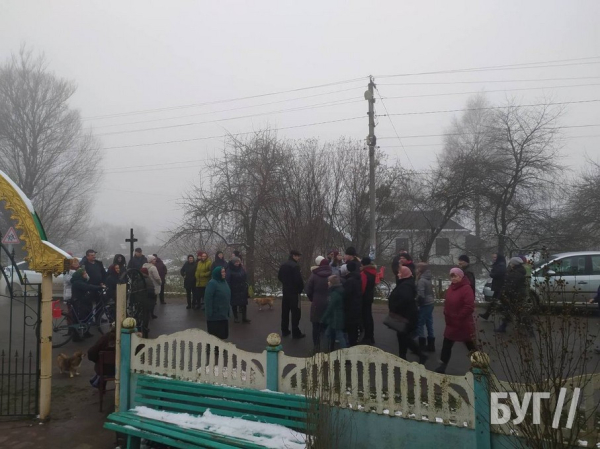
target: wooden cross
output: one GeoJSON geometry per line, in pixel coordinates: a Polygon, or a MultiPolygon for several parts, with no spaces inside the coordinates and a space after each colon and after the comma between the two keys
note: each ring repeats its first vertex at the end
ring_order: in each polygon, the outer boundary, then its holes
{"type": "Polygon", "coordinates": [[[134,238],[134,234],[133,229],[132,227],[130,230],[130,238],[126,239],[125,241],[130,243],[130,260],[134,259],[133,258],[134,248],[134,243],[138,241],[138,239],[134,238]]]}

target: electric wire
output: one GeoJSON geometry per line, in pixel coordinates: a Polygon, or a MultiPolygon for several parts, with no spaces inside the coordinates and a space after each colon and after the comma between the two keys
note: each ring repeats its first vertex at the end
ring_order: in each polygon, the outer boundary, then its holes
{"type": "Polygon", "coordinates": [[[233,102],[270,96],[302,91],[312,89],[320,88],[360,81],[363,81],[366,77],[357,78],[330,83],[292,89],[242,97],[191,104],[166,107],[133,111],[118,113],[94,116],[83,118],[86,120],[96,120],[131,115],[135,115],[166,111],[189,108],[210,105],[233,102]]]}

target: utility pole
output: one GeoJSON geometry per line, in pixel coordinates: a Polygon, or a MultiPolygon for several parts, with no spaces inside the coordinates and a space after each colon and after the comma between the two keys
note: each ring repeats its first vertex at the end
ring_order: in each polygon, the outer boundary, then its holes
{"type": "Polygon", "coordinates": [[[375,151],[376,139],[375,132],[374,109],[375,98],[374,97],[374,88],[375,86],[373,77],[371,75],[367,90],[364,95],[368,102],[369,112],[368,110],[369,122],[369,134],[367,138],[367,144],[369,148],[369,168],[370,218],[370,242],[369,257],[375,262],[376,254],[376,216],[375,211],[376,203],[375,180],[375,151]]]}

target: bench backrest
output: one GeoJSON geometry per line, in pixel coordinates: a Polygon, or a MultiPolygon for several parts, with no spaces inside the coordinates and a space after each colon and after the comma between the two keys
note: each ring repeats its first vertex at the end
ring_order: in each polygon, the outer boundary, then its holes
{"type": "Polygon", "coordinates": [[[175,380],[142,375],[138,377],[134,400],[136,404],[170,412],[198,415],[209,409],[212,414],[230,417],[239,417],[250,420],[282,425],[289,428],[303,432],[307,430],[308,401],[302,396],[266,391],[244,389],[232,387],[175,380]]]}

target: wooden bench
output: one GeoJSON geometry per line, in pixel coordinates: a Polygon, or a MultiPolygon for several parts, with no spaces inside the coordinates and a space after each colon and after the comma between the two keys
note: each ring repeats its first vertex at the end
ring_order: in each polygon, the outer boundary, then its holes
{"type": "MultiPolygon", "coordinates": [[[[208,408],[213,415],[240,418],[253,421],[280,425],[304,433],[310,425],[307,421],[307,400],[302,396],[190,382],[142,375],[138,377],[134,401],[136,405],[173,413],[186,413],[192,415],[202,415],[208,408]]],[[[212,431],[185,428],[174,424],[141,416],[130,410],[110,414],[104,428],[128,435],[128,449],[138,449],[142,438],[177,448],[258,448],[264,447],[248,440],[218,434],[212,431]]]]}

